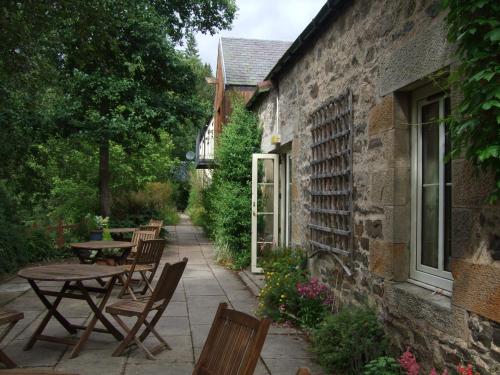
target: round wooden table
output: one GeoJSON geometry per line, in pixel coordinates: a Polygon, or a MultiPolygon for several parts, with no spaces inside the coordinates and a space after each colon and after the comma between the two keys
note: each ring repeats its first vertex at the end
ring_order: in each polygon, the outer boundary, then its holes
{"type": "Polygon", "coordinates": [[[91,264],[95,263],[96,259],[101,258],[107,258],[102,255],[102,251],[106,249],[113,249],[118,248],[123,250],[121,254],[115,257],[110,257],[115,260],[117,264],[124,264],[131,250],[135,246],[132,242],[122,241],[87,241],[89,242],[74,243],[70,244],[71,248],[75,250],[77,255],[79,259],[82,264],[91,264]],[[90,256],[91,251],[95,251],[98,253],[94,256],[90,256]]]}
{"type": "Polygon", "coordinates": [[[37,340],[62,343],[68,345],[75,345],[71,353],[71,358],[77,357],[81,350],[93,331],[111,334],[118,340],[122,340],[123,336],[106,317],[103,312],[117,278],[121,278],[125,270],[124,267],[77,264],[60,264],[26,268],[19,271],[18,276],[27,279],[34,291],[48,310],[45,316],[26,345],[24,350],[30,350],[37,340]],[[76,325],[69,322],[57,309],[63,298],[85,300],[94,314],[88,325],[76,325]],[[79,329],[84,331],[80,338],[64,338],[49,336],[42,333],[53,316],[70,334],[75,334],[79,329]],[[60,291],[48,290],[41,289],[38,285],[39,281],[50,281],[61,282],[63,285],[60,291]],[[101,287],[85,285],[85,282],[109,277],[109,281],[101,287]],[[89,293],[97,293],[103,296],[97,305],[91,297],[89,293]],[[99,320],[105,328],[94,328],[99,320]],[[56,297],[52,302],[46,297],[56,297]]]}

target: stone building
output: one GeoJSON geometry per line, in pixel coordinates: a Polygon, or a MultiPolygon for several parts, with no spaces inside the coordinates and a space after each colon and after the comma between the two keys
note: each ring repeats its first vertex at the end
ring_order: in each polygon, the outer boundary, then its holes
{"type": "Polygon", "coordinates": [[[240,96],[246,102],[251,97],[257,86],[292,43],[284,41],[263,40],[221,37],[219,42],[217,60],[216,76],[212,83],[215,85],[214,114],[209,123],[201,130],[197,140],[196,153],[196,168],[201,169],[211,169],[213,165],[215,142],[217,137],[221,132],[224,124],[229,118],[231,111],[231,102],[234,95],[240,96]]]}
{"type": "MultiPolygon", "coordinates": [[[[397,0],[361,1],[330,0],[265,77],[265,90],[257,90],[247,105],[257,113],[263,126],[262,149],[265,154],[254,157],[255,162],[270,163],[264,174],[275,174],[265,181],[256,173],[255,192],[272,182],[280,186],[267,194],[274,203],[262,216],[272,217],[267,242],[304,247],[309,252],[311,271],[332,286],[339,304],[366,303],[376,306],[395,345],[401,350],[410,345],[421,361],[438,367],[455,365],[461,360],[473,363],[486,374],[500,373],[500,205],[487,205],[486,199],[493,186],[493,177],[477,173],[463,158],[447,162],[444,156],[451,145],[443,119],[456,108],[459,94],[446,86],[445,79],[453,65],[453,47],[447,43],[443,12],[439,1],[419,0],[397,0]]],[[[254,230],[267,232],[266,226],[257,224],[254,230]]],[[[266,237],[256,233],[253,242],[266,237]]]]}

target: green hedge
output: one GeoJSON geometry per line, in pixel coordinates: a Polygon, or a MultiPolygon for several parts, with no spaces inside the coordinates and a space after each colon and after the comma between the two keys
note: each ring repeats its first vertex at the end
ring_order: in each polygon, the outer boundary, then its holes
{"type": "Polygon", "coordinates": [[[203,198],[206,215],[206,226],[210,235],[215,241],[219,250],[219,255],[228,254],[231,259],[224,259],[238,268],[248,266],[250,259],[251,217],[251,184],[252,154],[260,151],[260,143],[261,133],[256,115],[245,108],[244,103],[235,96],[233,103],[233,110],[229,122],[224,125],[223,131],[218,140],[215,157],[217,166],[214,171],[213,180],[207,190],[203,192],[203,198]]]}

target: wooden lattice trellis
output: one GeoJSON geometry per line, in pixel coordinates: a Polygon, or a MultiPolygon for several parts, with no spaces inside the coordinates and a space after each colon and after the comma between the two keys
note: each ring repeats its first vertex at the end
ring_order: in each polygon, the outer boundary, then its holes
{"type": "Polygon", "coordinates": [[[346,93],[329,101],[310,115],[310,121],[312,136],[311,185],[311,220],[309,225],[311,232],[310,242],[312,251],[328,251],[345,255],[349,254],[352,247],[352,153],[353,136],[352,132],[353,124],[352,101],[352,93],[348,90],[346,93]]]}

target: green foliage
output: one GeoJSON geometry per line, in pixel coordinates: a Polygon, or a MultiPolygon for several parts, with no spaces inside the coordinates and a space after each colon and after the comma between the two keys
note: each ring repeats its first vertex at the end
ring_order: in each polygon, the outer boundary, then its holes
{"type": "Polygon", "coordinates": [[[142,189],[145,183],[170,179],[172,169],[188,147],[192,149],[195,131],[205,122],[210,106],[212,90],[204,79],[211,71],[202,64],[191,45],[189,53],[178,48],[184,37],[198,31],[212,33],[231,24],[237,9],[233,0],[179,2],[170,0],[112,0],[24,2],[5,0],[0,9],[0,96],[0,140],[4,146],[0,151],[0,179],[8,179],[22,205],[23,216],[33,221],[52,221],[61,217],[67,222],[76,222],[88,212],[95,213],[98,209],[99,186],[107,185],[112,195],[142,189]],[[105,152],[99,154],[98,149],[106,150],[109,143],[111,167],[99,176],[99,160],[105,152]]]}
{"type": "Polygon", "coordinates": [[[179,218],[175,206],[176,186],[169,182],[150,182],[145,184],[141,190],[135,191],[128,191],[116,196],[113,208],[113,225],[128,223],[133,226],[137,226],[145,223],[152,218],[161,219],[165,221],[165,225],[178,224],[179,218]]]}
{"type": "Polygon", "coordinates": [[[251,178],[252,154],[259,151],[261,132],[258,125],[256,116],[245,108],[244,104],[239,98],[235,97],[233,103],[233,110],[229,122],[225,125],[218,141],[215,157],[217,164],[210,187],[204,193],[205,209],[207,213],[207,226],[209,234],[215,239],[218,249],[227,249],[234,259],[238,259],[239,266],[244,266],[249,259],[248,255],[240,256],[239,253],[250,253],[251,227],[251,178]]]}
{"type": "Polygon", "coordinates": [[[456,55],[458,59],[457,71],[451,76],[451,84],[459,90],[463,96],[460,104],[450,123],[450,127],[453,139],[451,155],[456,156],[463,154],[475,165],[481,169],[490,171],[496,176],[496,186],[489,200],[493,202],[500,198],[500,17],[500,3],[495,0],[444,0],[444,4],[449,10],[446,20],[448,27],[448,39],[456,45],[456,55]]]}
{"type": "Polygon", "coordinates": [[[204,201],[204,188],[202,180],[198,176],[195,170],[190,170],[190,185],[188,203],[187,207],[186,212],[190,217],[194,225],[200,226],[206,229],[207,223],[207,212],[205,208],[204,201]]]}
{"type": "Polygon", "coordinates": [[[265,285],[261,290],[259,296],[259,314],[270,318],[278,322],[298,322],[301,302],[296,286],[300,282],[305,282],[309,276],[306,270],[307,258],[303,251],[286,248],[278,248],[267,254],[262,262],[262,266],[265,276],[265,285]]]}
{"type": "Polygon", "coordinates": [[[360,374],[367,363],[385,354],[387,344],[382,326],[373,311],[366,307],[350,306],[346,307],[336,314],[330,315],[321,323],[318,329],[314,332],[312,340],[313,350],[317,353],[320,364],[331,372],[346,374],[360,374]]]}
{"type": "Polygon", "coordinates": [[[394,358],[386,356],[381,356],[371,361],[365,365],[363,375],[397,375],[401,374],[401,368],[398,362],[394,358]]]}
{"type": "Polygon", "coordinates": [[[66,255],[54,247],[54,242],[45,230],[29,228],[23,225],[17,213],[17,205],[12,195],[0,180],[0,274],[12,273],[22,266],[28,263],[41,261],[61,257],[66,255]]]}

